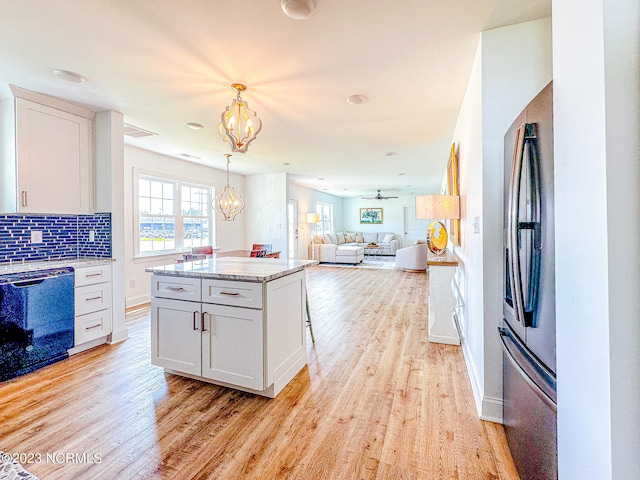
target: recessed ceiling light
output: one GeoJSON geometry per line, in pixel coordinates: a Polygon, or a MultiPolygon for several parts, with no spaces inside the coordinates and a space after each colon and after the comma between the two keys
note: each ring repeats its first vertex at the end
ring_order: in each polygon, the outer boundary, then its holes
{"type": "Polygon", "coordinates": [[[194,130],[199,130],[205,127],[201,124],[193,122],[189,122],[191,123],[187,123],[187,127],[194,130]]]}
{"type": "Polygon", "coordinates": [[[281,0],[281,7],[284,13],[291,18],[296,19],[304,19],[311,15],[314,11],[316,7],[317,0],[281,0]]]}
{"type": "Polygon", "coordinates": [[[65,70],[59,70],[55,69],[57,70],[53,70],[53,74],[57,77],[65,81],[75,83],[84,83],[87,79],[83,75],[73,72],[65,70]]]}
{"type": "Polygon", "coordinates": [[[391,151],[389,152],[385,152],[383,155],[383,156],[388,157],[396,155],[396,152],[391,152],[391,151]]]}
{"type": "Polygon", "coordinates": [[[284,166],[288,166],[291,164],[288,162],[281,162],[280,165],[284,166]]]}
{"type": "Polygon", "coordinates": [[[325,179],[326,178],[321,178],[321,177],[317,179],[320,181],[324,181],[325,179]]]}
{"type": "Polygon", "coordinates": [[[347,191],[348,191],[348,188],[345,188],[342,190],[347,191]]]}
{"type": "Polygon", "coordinates": [[[346,98],[346,102],[350,104],[351,105],[358,105],[366,103],[368,100],[367,96],[356,94],[352,95],[351,95],[346,98]]]}
{"type": "Polygon", "coordinates": [[[399,173],[398,172],[398,176],[403,176],[406,174],[403,172],[399,173]]]}

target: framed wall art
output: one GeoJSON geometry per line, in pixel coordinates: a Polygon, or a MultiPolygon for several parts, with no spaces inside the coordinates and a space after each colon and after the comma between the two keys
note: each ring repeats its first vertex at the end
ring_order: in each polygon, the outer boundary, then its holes
{"type": "Polygon", "coordinates": [[[383,208],[360,208],[360,224],[383,224],[383,208]]]}
{"type": "MultiPolygon", "coordinates": [[[[456,145],[452,143],[449,161],[447,167],[447,194],[452,195],[459,195],[459,174],[458,159],[456,155],[456,145]]],[[[459,219],[449,220],[452,224],[449,230],[450,232],[452,241],[459,246],[461,245],[461,228],[459,219]]]]}

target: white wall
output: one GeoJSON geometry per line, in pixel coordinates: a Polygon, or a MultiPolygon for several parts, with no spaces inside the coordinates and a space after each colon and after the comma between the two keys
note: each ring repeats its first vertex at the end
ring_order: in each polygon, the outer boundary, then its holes
{"type": "Polygon", "coordinates": [[[503,163],[503,149],[504,135],[515,118],[527,104],[552,78],[551,20],[548,18],[483,32],[452,142],[457,144],[459,155],[462,207],[462,246],[454,250],[460,259],[464,273],[461,280],[464,308],[465,334],[464,349],[478,410],[483,419],[502,421],[502,357],[497,330],[502,319],[503,163]],[[479,217],[480,234],[472,234],[474,217],[479,217]]]}
{"type": "Polygon", "coordinates": [[[310,225],[306,224],[306,214],[316,212],[316,203],[320,202],[333,205],[334,217],[334,230],[339,231],[343,229],[343,198],[319,191],[307,188],[297,184],[289,183],[289,199],[296,200],[298,204],[298,257],[304,259],[308,259],[308,246],[311,242],[310,229],[310,225]]]}
{"type": "Polygon", "coordinates": [[[96,212],[111,212],[111,229],[112,257],[115,261],[112,265],[112,332],[110,338],[110,343],[115,343],[128,339],[128,329],[125,323],[125,265],[126,257],[124,245],[125,233],[125,205],[123,192],[124,186],[124,166],[123,115],[117,112],[109,111],[98,112],[95,119],[96,143],[96,167],[95,180],[96,212]]]}
{"type": "MultiPolygon", "coordinates": [[[[177,255],[141,258],[134,258],[135,246],[133,200],[134,168],[173,178],[179,178],[198,183],[208,183],[214,185],[217,193],[226,185],[226,171],[189,162],[131,146],[124,145],[124,246],[126,306],[129,307],[150,301],[150,274],[144,271],[146,267],[172,263],[177,255]]],[[[222,251],[245,249],[245,218],[250,207],[245,207],[244,211],[232,222],[222,220],[219,215],[215,215],[216,245],[222,251]]],[[[230,184],[244,199],[244,176],[230,173],[230,184]]]]}
{"type": "MultiPolygon", "coordinates": [[[[450,246],[460,259],[457,277],[463,308],[458,314],[463,334],[462,346],[478,412],[483,415],[482,405],[484,394],[484,360],[483,285],[483,239],[484,225],[480,224],[479,234],[474,234],[473,223],[475,217],[483,219],[482,198],[483,187],[482,138],[483,133],[482,120],[482,44],[479,42],[466,92],[459,115],[453,140],[456,144],[459,163],[460,200],[461,216],[461,247],[450,246]]],[[[485,418],[490,416],[485,412],[485,418]]]]}
{"type": "Polygon", "coordinates": [[[554,110],[555,149],[556,260],[558,375],[558,443],[560,479],[636,479],[640,470],[640,250],[640,31],[640,7],[637,0],[564,0],[553,2],[554,110]]]}
{"type": "MultiPolygon", "coordinates": [[[[354,232],[389,232],[398,234],[402,239],[405,231],[404,218],[404,211],[405,207],[415,207],[415,194],[410,195],[398,195],[398,199],[376,200],[365,200],[358,197],[345,198],[343,206],[343,215],[344,219],[343,226],[344,231],[354,232]],[[360,224],[360,208],[383,208],[383,223],[379,225],[360,224]]],[[[434,192],[421,192],[416,195],[421,195],[434,192]]],[[[443,159],[443,163],[446,163],[446,159],[443,159]]],[[[409,245],[400,245],[400,247],[409,245]]]]}
{"type": "Polygon", "coordinates": [[[288,179],[286,173],[278,174],[254,175],[245,177],[245,188],[247,193],[244,197],[247,211],[245,215],[246,242],[245,249],[250,249],[253,243],[272,244],[272,251],[281,251],[281,257],[286,257],[287,247],[287,200],[288,179]]]}

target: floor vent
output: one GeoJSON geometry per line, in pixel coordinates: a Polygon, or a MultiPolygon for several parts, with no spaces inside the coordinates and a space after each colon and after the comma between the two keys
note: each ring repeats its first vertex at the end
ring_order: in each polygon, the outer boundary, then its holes
{"type": "Polygon", "coordinates": [[[129,124],[124,123],[124,135],[126,135],[134,138],[138,138],[150,136],[155,136],[159,134],[150,131],[139,128],[129,124]]]}

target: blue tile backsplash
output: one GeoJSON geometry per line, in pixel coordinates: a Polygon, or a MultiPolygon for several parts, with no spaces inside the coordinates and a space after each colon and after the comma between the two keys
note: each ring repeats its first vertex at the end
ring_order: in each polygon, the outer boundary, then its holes
{"type": "Polygon", "coordinates": [[[111,213],[97,213],[92,215],[46,215],[6,214],[0,215],[0,263],[69,259],[84,257],[111,258],[111,213]],[[31,243],[31,233],[34,230],[42,232],[42,243],[31,243]],[[91,232],[93,232],[93,241],[91,241],[91,232]]]}

